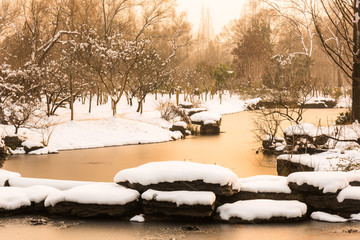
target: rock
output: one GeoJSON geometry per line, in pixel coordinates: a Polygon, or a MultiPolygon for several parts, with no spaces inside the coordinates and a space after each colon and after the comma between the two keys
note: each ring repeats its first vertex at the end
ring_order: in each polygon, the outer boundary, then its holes
{"type": "Polygon", "coordinates": [[[257,192],[240,191],[240,192],[233,194],[235,195],[224,197],[225,196],[218,197],[217,202],[218,204],[232,203],[236,202],[240,200],[251,200],[260,199],[279,200],[297,200],[301,202],[305,202],[305,200],[302,194],[298,193],[291,193],[289,194],[285,193],[265,192],[257,192]]]}
{"type": "Polygon", "coordinates": [[[216,135],[220,134],[220,127],[215,125],[215,126],[212,124],[206,124],[208,125],[201,126],[200,129],[200,135],[216,135]]]}
{"type": "Polygon", "coordinates": [[[198,218],[207,217],[211,216],[215,208],[215,194],[211,192],[178,191],[162,191],[148,190],[142,194],[142,204],[145,215],[161,214],[171,216],[178,216],[193,217],[198,218]]]}
{"type": "Polygon", "coordinates": [[[184,122],[175,122],[169,130],[172,131],[179,131],[184,135],[182,136],[186,136],[186,132],[187,124],[184,122]]]}
{"type": "Polygon", "coordinates": [[[236,187],[232,187],[238,180],[236,174],[229,169],[218,165],[197,163],[184,161],[165,161],[163,162],[152,162],[133,168],[121,170],[114,176],[114,181],[119,184],[126,187],[138,190],[140,192],[144,192],[149,189],[164,191],[176,191],[180,190],[191,191],[206,191],[213,192],[217,195],[231,195],[238,191],[236,187]]]}
{"type": "Polygon", "coordinates": [[[277,172],[279,176],[287,176],[292,173],[296,172],[307,171],[314,171],[314,168],[304,165],[300,163],[292,162],[289,160],[280,159],[278,158],[276,162],[277,162],[277,172]]]}
{"type": "Polygon", "coordinates": [[[21,144],[24,148],[25,152],[27,153],[38,150],[44,148],[44,145],[42,143],[38,142],[32,142],[27,140],[21,143],[23,144],[21,144]]]}
{"type": "Polygon", "coordinates": [[[64,191],[59,191],[48,196],[45,201],[45,206],[50,213],[66,216],[79,217],[115,217],[119,218],[126,217],[137,214],[140,208],[139,197],[139,193],[136,191],[131,189],[127,189],[113,183],[97,183],[93,184],[87,184],[74,187],[64,191]]]}
{"type": "Polygon", "coordinates": [[[12,135],[14,136],[6,136],[3,138],[5,145],[13,150],[14,150],[18,147],[19,147],[23,146],[21,145],[23,141],[24,140],[22,140],[16,135],[12,135]]]}
{"type": "Polygon", "coordinates": [[[177,190],[192,191],[208,191],[213,192],[217,195],[221,195],[230,196],[237,192],[237,191],[233,189],[231,185],[223,185],[217,184],[207,183],[201,180],[197,180],[193,181],[182,181],[166,182],[162,182],[154,184],[143,185],[139,183],[130,183],[129,181],[117,182],[117,184],[133,189],[135,189],[140,192],[144,192],[149,189],[157,190],[162,191],[173,191],[177,190]]]}
{"type": "Polygon", "coordinates": [[[121,205],[111,205],[103,204],[105,205],[97,204],[83,204],[72,202],[60,202],[54,206],[48,206],[47,209],[49,213],[63,216],[72,217],[88,218],[89,217],[106,217],[123,218],[131,216],[140,212],[139,204],[138,200],[121,205]]]}
{"type": "Polygon", "coordinates": [[[8,149],[5,144],[1,139],[0,141],[0,169],[2,166],[2,160],[4,160],[9,156],[9,152],[8,149]]]}

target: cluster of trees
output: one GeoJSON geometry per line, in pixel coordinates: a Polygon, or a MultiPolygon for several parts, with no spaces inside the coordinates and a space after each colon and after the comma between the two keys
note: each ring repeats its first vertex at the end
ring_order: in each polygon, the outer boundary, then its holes
{"type": "MultiPolygon", "coordinates": [[[[209,12],[203,9],[198,33],[193,32],[185,14],[176,12],[176,0],[0,0],[0,119],[8,123],[16,119],[18,127],[38,105],[45,102],[47,116],[53,115],[61,104],[69,103],[73,120],[74,101],[79,98],[90,98],[89,111],[91,111],[91,100],[95,95],[98,105],[110,98],[114,116],[120,98],[126,97],[130,105],[136,98],[139,113],[143,111],[143,101],[148,93],[184,93],[185,98],[191,99],[193,95],[201,95],[205,100],[219,90],[241,91],[263,87],[296,96],[295,92],[300,94],[323,92],[330,93],[332,88],[345,93],[348,86],[359,74],[353,64],[358,62],[358,31],[359,27],[355,13],[360,9],[357,0],[250,0],[238,19],[229,24],[219,36],[215,37],[209,12]]],[[[360,95],[360,91],[353,87],[352,97],[360,95]]],[[[359,86],[357,79],[351,86],[359,86]]],[[[360,100],[359,96],[359,116],[354,118],[360,118],[360,100]]]]}

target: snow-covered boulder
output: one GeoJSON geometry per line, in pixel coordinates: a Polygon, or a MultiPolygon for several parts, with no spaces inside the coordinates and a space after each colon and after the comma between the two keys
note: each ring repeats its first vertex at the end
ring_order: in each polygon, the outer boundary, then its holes
{"type": "Polygon", "coordinates": [[[207,112],[202,112],[194,114],[190,117],[191,120],[193,124],[206,125],[212,124],[213,125],[220,126],[222,117],[221,114],[220,114],[216,112],[206,111],[207,112]]]}
{"type": "Polygon", "coordinates": [[[44,206],[44,202],[46,198],[49,194],[55,193],[59,190],[49,187],[45,186],[35,186],[26,188],[8,187],[0,187],[0,216],[5,215],[17,213],[29,212],[33,213],[45,210],[44,206]]]}
{"type": "Polygon", "coordinates": [[[185,122],[181,121],[177,122],[175,122],[169,130],[172,131],[179,131],[181,132],[183,136],[187,136],[186,135],[187,124],[185,122]]]}
{"type": "Polygon", "coordinates": [[[44,148],[44,145],[43,144],[39,142],[35,142],[27,140],[25,140],[21,145],[23,146],[26,153],[27,153],[38,150],[44,148]]]}
{"type": "Polygon", "coordinates": [[[216,197],[213,192],[180,191],[158,191],[150,189],[145,192],[141,195],[142,201],[143,210],[146,215],[152,215],[163,214],[169,216],[201,217],[207,217],[211,216],[215,208],[215,201],[216,197]]]}
{"type": "Polygon", "coordinates": [[[218,218],[222,221],[233,223],[257,223],[280,222],[287,222],[298,221],[304,219],[307,211],[307,207],[304,203],[297,201],[290,201],[268,200],[260,199],[262,200],[254,200],[238,201],[234,203],[229,204],[225,204],[221,206],[217,209],[218,218]]]}
{"type": "Polygon", "coordinates": [[[133,168],[123,170],[117,173],[114,178],[115,182],[121,185],[138,190],[140,193],[150,189],[165,191],[185,190],[188,191],[211,191],[218,195],[231,195],[238,190],[233,190],[233,184],[237,182],[238,176],[229,169],[217,165],[205,164],[183,161],[167,161],[163,162],[152,162],[133,168]]]}
{"type": "Polygon", "coordinates": [[[289,187],[293,190],[303,192],[318,194],[323,194],[330,193],[334,194],[347,187],[352,184],[358,184],[360,181],[360,172],[298,172],[288,175],[288,181],[289,187]]]}
{"type": "Polygon", "coordinates": [[[45,201],[45,205],[50,213],[67,216],[86,217],[104,216],[119,217],[125,217],[135,213],[139,206],[139,198],[140,194],[136,190],[128,189],[113,183],[97,183],[95,184],[89,184],[75,187],[64,191],[60,191],[49,195],[45,201]]]}
{"type": "MultiPolygon", "coordinates": [[[[3,140],[0,139],[0,161],[6,159],[6,158],[9,154],[8,150],[3,140]]],[[[0,167],[2,167],[1,162],[0,163],[0,167]]]]}
{"type": "Polygon", "coordinates": [[[287,179],[286,177],[267,175],[260,175],[246,178],[240,178],[238,181],[240,191],[229,197],[223,198],[217,200],[222,203],[226,203],[235,202],[241,200],[266,199],[279,200],[296,200],[303,201],[303,198],[301,194],[292,193],[287,183],[287,179]]]}

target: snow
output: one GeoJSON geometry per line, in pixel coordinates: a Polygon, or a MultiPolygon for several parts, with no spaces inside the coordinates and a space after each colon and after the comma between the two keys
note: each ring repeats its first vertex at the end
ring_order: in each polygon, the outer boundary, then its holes
{"type": "Polygon", "coordinates": [[[217,122],[221,120],[221,114],[217,112],[205,111],[207,112],[202,112],[194,114],[190,117],[191,121],[194,122],[202,122],[204,123],[208,121],[217,122]]]}
{"type": "MultiPolygon", "coordinates": [[[[46,129],[40,127],[36,128],[19,128],[19,135],[27,139],[27,143],[37,145],[44,141],[44,135],[51,135],[48,145],[48,152],[51,153],[57,150],[69,150],[135,144],[155,143],[169,141],[174,139],[174,134],[169,129],[173,124],[161,118],[160,110],[158,110],[159,102],[175,101],[175,97],[170,98],[165,94],[162,98],[159,94],[156,102],[154,96],[149,93],[144,104],[144,113],[140,114],[136,112],[136,104],[131,107],[127,104],[126,97],[122,98],[117,107],[118,116],[114,117],[112,115],[111,105],[110,101],[106,104],[97,106],[93,102],[92,112],[88,114],[88,104],[83,104],[79,101],[74,102],[74,121],[70,121],[70,110],[67,108],[58,108],[56,115],[46,119],[51,127],[46,129]]],[[[223,114],[238,112],[245,110],[244,101],[237,95],[229,96],[229,94],[223,94],[221,105],[217,95],[205,102],[195,98],[194,101],[199,101],[203,108],[223,114]]],[[[14,127],[7,125],[0,125],[0,135],[8,135],[14,132],[14,127]]],[[[31,154],[46,154],[46,149],[36,151],[31,154]]],[[[36,125],[39,119],[34,119],[30,125],[36,125]]],[[[25,152],[16,150],[17,155],[25,152]]],[[[221,114],[217,114],[217,119],[221,118],[221,114]]],[[[180,139],[177,135],[175,139],[180,139]]],[[[183,98],[182,94],[179,98],[183,98]]]]}
{"type": "Polygon", "coordinates": [[[31,202],[27,196],[22,189],[18,188],[1,187],[0,190],[0,207],[1,209],[10,210],[14,210],[24,206],[30,206],[31,202]]]}
{"type": "Polygon", "coordinates": [[[65,190],[78,186],[90,184],[94,184],[95,182],[80,181],[60,180],[49,179],[31,178],[20,177],[16,175],[15,175],[8,177],[9,185],[12,187],[27,187],[34,186],[38,185],[51,187],[55,188],[59,190],[65,190]]]}
{"type": "Polygon", "coordinates": [[[187,128],[187,124],[186,123],[182,121],[177,121],[179,122],[176,122],[172,125],[175,126],[182,127],[186,129],[187,128]]]}
{"type": "Polygon", "coordinates": [[[241,191],[244,191],[257,193],[261,192],[282,193],[290,194],[291,190],[288,186],[287,181],[287,177],[278,176],[264,175],[257,175],[259,176],[255,176],[246,178],[240,178],[238,181],[240,185],[241,191]]]}
{"type": "Polygon", "coordinates": [[[174,203],[178,206],[183,205],[213,205],[215,201],[216,197],[214,193],[213,192],[209,192],[183,191],[158,191],[150,189],[146,191],[141,195],[141,198],[148,201],[153,200],[155,200],[161,202],[169,202],[174,203]]]}
{"type": "Polygon", "coordinates": [[[334,193],[347,187],[348,187],[350,182],[355,181],[360,181],[360,172],[296,172],[288,175],[288,182],[296,183],[298,185],[307,184],[318,188],[324,192],[322,193],[334,193]]]}
{"type": "Polygon", "coordinates": [[[156,184],[161,182],[192,181],[201,180],[207,183],[223,185],[231,185],[237,181],[238,177],[229,169],[217,165],[205,164],[183,161],[166,161],[164,162],[152,162],[133,168],[123,170],[117,173],[114,178],[114,182],[124,182],[128,181],[131,183],[139,183],[143,185],[156,184]]]}
{"type": "Polygon", "coordinates": [[[257,104],[262,100],[259,96],[259,98],[256,98],[247,100],[244,102],[246,106],[252,106],[257,104]]]}
{"type": "Polygon", "coordinates": [[[294,218],[301,217],[306,214],[307,210],[307,205],[298,201],[286,201],[264,200],[247,200],[245,201],[238,201],[234,203],[230,204],[225,204],[219,207],[217,210],[221,219],[224,220],[228,220],[233,217],[241,219],[247,221],[252,221],[258,219],[269,219],[273,217],[277,217],[294,218]]]}
{"type": "Polygon", "coordinates": [[[50,187],[40,186],[35,186],[27,188],[7,187],[0,187],[0,208],[7,210],[14,210],[23,207],[30,206],[32,202],[39,203],[45,200],[48,195],[54,193],[58,192],[58,190],[50,187]]]}
{"type": "Polygon", "coordinates": [[[20,144],[24,147],[29,148],[27,149],[36,148],[43,148],[44,146],[43,144],[39,142],[35,142],[27,140],[26,140],[20,144]]]}
{"type": "Polygon", "coordinates": [[[337,197],[338,202],[343,202],[343,201],[348,199],[353,200],[360,200],[360,187],[355,187],[349,186],[342,190],[341,190],[337,197]]]}
{"type": "Polygon", "coordinates": [[[131,218],[130,221],[133,222],[139,222],[140,223],[145,222],[145,219],[143,214],[138,214],[140,215],[137,215],[131,218]]]}
{"type": "Polygon", "coordinates": [[[175,131],[170,134],[170,135],[173,140],[178,140],[182,138],[183,138],[183,134],[179,131],[175,131]]]}
{"type": "Polygon", "coordinates": [[[277,160],[292,161],[290,162],[296,163],[313,168],[316,171],[328,171],[341,170],[340,165],[350,165],[359,162],[360,156],[360,152],[357,150],[346,150],[344,151],[340,149],[331,149],[327,151],[322,153],[312,155],[306,154],[283,154],[277,157],[277,160]]]}
{"type": "Polygon", "coordinates": [[[360,221],[360,213],[356,214],[352,214],[350,217],[350,220],[359,221],[360,221]]]}
{"type": "Polygon", "coordinates": [[[3,187],[5,183],[9,178],[14,177],[20,177],[22,176],[18,173],[14,172],[12,172],[2,169],[0,169],[0,187],[3,187]]]}
{"type": "Polygon", "coordinates": [[[45,207],[54,206],[60,202],[71,202],[83,204],[121,205],[134,201],[138,199],[140,194],[135,190],[125,188],[114,183],[97,183],[93,184],[90,184],[78,186],[70,189],[53,193],[48,196],[45,201],[45,207]]]}
{"type": "Polygon", "coordinates": [[[316,212],[314,212],[310,215],[311,219],[319,221],[329,222],[336,223],[346,222],[349,220],[340,216],[327,213],[318,211],[316,212]]]}
{"type": "Polygon", "coordinates": [[[288,136],[299,135],[307,135],[315,137],[316,136],[321,135],[321,128],[319,128],[312,124],[308,123],[303,123],[305,124],[300,124],[289,126],[289,127],[285,129],[284,134],[288,136]]]}

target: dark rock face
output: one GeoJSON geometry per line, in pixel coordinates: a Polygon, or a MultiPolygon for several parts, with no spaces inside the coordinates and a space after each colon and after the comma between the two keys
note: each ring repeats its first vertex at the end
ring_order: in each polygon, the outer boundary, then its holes
{"type": "Polygon", "coordinates": [[[140,193],[144,192],[149,189],[161,191],[175,191],[179,190],[194,191],[209,191],[215,193],[216,195],[220,195],[229,196],[233,195],[236,191],[232,189],[232,186],[206,183],[201,180],[197,180],[195,181],[185,181],[165,182],[161,182],[156,184],[144,185],[137,183],[131,183],[127,181],[125,182],[118,182],[117,184],[139,191],[140,193]]]}
{"type": "Polygon", "coordinates": [[[291,194],[284,193],[264,192],[257,192],[259,193],[253,192],[241,191],[231,196],[221,196],[217,199],[217,203],[221,205],[227,203],[233,203],[240,200],[251,200],[260,199],[281,200],[297,200],[301,202],[304,202],[304,198],[302,194],[298,193],[289,193],[291,194]]]}
{"type": "Polygon", "coordinates": [[[143,209],[145,214],[148,215],[153,215],[162,214],[170,216],[182,216],[198,218],[209,217],[211,216],[215,208],[214,204],[212,205],[181,205],[177,206],[175,203],[152,200],[148,201],[149,200],[143,200],[142,203],[143,209]]]}
{"type": "Polygon", "coordinates": [[[21,143],[24,142],[17,136],[5,136],[3,139],[6,146],[12,149],[13,150],[15,150],[17,147],[21,147],[21,143]]]}
{"type": "Polygon", "coordinates": [[[0,146],[0,169],[2,166],[2,160],[5,160],[9,155],[8,151],[6,146],[4,145],[5,146],[0,146]]]}
{"type": "Polygon", "coordinates": [[[233,224],[250,224],[269,223],[294,223],[302,221],[306,219],[306,215],[305,215],[301,217],[292,218],[280,217],[272,217],[268,219],[255,219],[250,221],[248,220],[240,219],[242,218],[231,217],[228,221],[220,220],[220,218],[216,218],[220,221],[223,222],[227,222],[233,224]]]}
{"type": "Polygon", "coordinates": [[[220,128],[219,126],[215,126],[210,124],[206,125],[201,125],[200,130],[200,135],[216,135],[220,134],[220,128]]]}
{"type": "Polygon", "coordinates": [[[173,131],[180,131],[183,135],[185,138],[186,134],[186,129],[182,126],[178,126],[174,125],[168,130],[173,131]]]}
{"type": "Polygon", "coordinates": [[[49,213],[63,216],[72,217],[88,218],[91,217],[105,217],[122,218],[135,215],[140,212],[140,206],[139,201],[135,201],[122,205],[111,205],[89,204],[83,204],[71,202],[61,202],[52,207],[48,207],[47,209],[49,213]]]}
{"type": "Polygon", "coordinates": [[[314,137],[307,135],[297,135],[299,134],[288,135],[284,134],[284,136],[288,150],[297,153],[306,153],[313,154],[321,152],[328,149],[326,145],[327,141],[328,141],[329,137],[325,135],[319,135],[315,137],[314,137]]]}
{"type": "Polygon", "coordinates": [[[287,176],[292,173],[296,172],[307,171],[314,171],[314,168],[310,167],[306,165],[303,165],[299,163],[294,163],[288,160],[277,159],[277,172],[279,176],[287,176]]]}
{"type": "Polygon", "coordinates": [[[24,145],[24,149],[26,153],[30,153],[29,152],[44,148],[44,146],[36,146],[29,148],[25,146],[24,145]]]}

